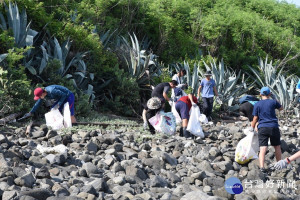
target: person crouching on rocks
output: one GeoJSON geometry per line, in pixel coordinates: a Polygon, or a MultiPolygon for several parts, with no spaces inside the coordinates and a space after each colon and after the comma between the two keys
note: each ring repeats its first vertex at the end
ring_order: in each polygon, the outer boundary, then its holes
{"type": "Polygon", "coordinates": [[[155,134],[155,128],[150,124],[149,119],[155,116],[158,112],[162,110],[162,103],[160,99],[161,98],[155,97],[151,97],[153,98],[150,98],[147,102],[146,117],[150,133],[153,134],[155,134]]]}
{"type": "Polygon", "coordinates": [[[42,103],[44,99],[48,99],[52,100],[53,99],[57,101],[52,105],[51,109],[52,108],[58,108],[61,112],[63,108],[65,103],[68,102],[69,104],[70,111],[71,115],[71,121],[72,123],[76,123],[75,113],[74,108],[74,103],[75,99],[74,95],[70,90],[65,87],[58,85],[51,85],[44,88],[45,89],[40,88],[36,88],[34,91],[34,100],[37,101],[29,113],[27,113],[22,117],[25,118],[32,116],[35,111],[39,108],[42,103]]]}
{"type": "Polygon", "coordinates": [[[189,119],[189,112],[192,106],[197,106],[197,98],[191,94],[188,94],[188,96],[184,96],[179,99],[176,103],[175,107],[180,116],[182,120],[182,128],[183,136],[186,138],[192,137],[191,132],[190,134],[187,130],[187,127],[189,119]]]}

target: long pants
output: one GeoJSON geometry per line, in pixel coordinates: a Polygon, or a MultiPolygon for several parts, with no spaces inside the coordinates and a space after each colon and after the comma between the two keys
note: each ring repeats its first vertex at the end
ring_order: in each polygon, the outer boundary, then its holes
{"type": "Polygon", "coordinates": [[[207,116],[205,117],[210,117],[212,112],[213,106],[213,97],[209,98],[202,97],[203,103],[203,113],[207,116]]]}

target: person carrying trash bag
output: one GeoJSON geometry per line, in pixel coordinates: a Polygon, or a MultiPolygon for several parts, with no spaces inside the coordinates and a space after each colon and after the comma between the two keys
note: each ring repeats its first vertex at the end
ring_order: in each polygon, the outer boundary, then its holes
{"type": "Polygon", "coordinates": [[[44,88],[45,89],[40,88],[36,88],[34,91],[34,100],[37,101],[29,113],[27,113],[22,117],[25,118],[32,116],[34,112],[36,112],[42,103],[44,99],[51,100],[55,100],[55,103],[50,107],[53,108],[57,108],[61,111],[63,110],[64,104],[68,102],[69,104],[70,111],[71,115],[71,121],[72,123],[76,123],[75,113],[74,108],[74,103],[75,99],[74,95],[70,90],[65,87],[58,85],[51,85],[44,88]]]}
{"type": "Polygon", "coordinates": [[[287,167],[287,165],[291,163],[293,161],[299,158],[300,158],[300,151],[298,151],[298,152],[289,157],[286,158],[281,160],[274,164],[274,168],[277,170],[280,170],[287,167]]]}
{"type": "Polygon", "coordinates": [[[259,100],[259,99],[253,96],[249,95],[245,95],[239,99],[239,103],[241,104],[239,107],[239,112],[240,112],[242,116],[244,116],[248,118],[251,123],[253,119],[253,114],[252,116],[254,106],[259,100]]]}
{"type": "Polygon", "coordinates": [[[189,118],[189,113],[192,106],[197,106],[197,98],[191,94],[188,94],[188,96],[184,96],[182,97],[176,102],[175,107],[182,120],[182,135],[180,136],[184,136],[186,138],[192,137],[192,134],[187,131],[187,129],[189,118]]]}
{"type": "MultiPolygon", "coordinates": [[[[174,80],[171,80],[173,81],[158,84],[153,90],[151,94],[151,97],[158,97],[161,101],[161,106],[164,111],[165,107],[165,103],[167,100],[171,107],[172,107],[173,101],[168,97],[168,93],[172,87],[172,89],[175,88],[178,84],[178,82],[174,80]]],[[[143,105],[144,109],[142,114],[144,123],[143,125],[144,129],[147,129],[148,124],[147,115],[148,106],[147,105],[143,105]]]]}
{"type": "Polygon", "coordinates": [[[271,99],[270,100],[271,94],[269,87],[264,87],[260,89],[260,94],[262,99],[254,105],[253,114],[253,120],[251,123],[252,130],[254,130],[258,121],[258,135],[260,151],[259,156],[259,160],[260,170],[264,173],[268,173],[264,167],[265,154],[266,154],[268,146],[268,140],[270,139],[271,144],[275,150],[275,156],[277,161],[281,160],[281,148],[280,133],[278,121],[275,111],[276,109],[283,110],[283,108],[279,102],[275,100],[271,99]]]}
{"type": "Polygon", "coordinates": [[[218,92],[217,90],[215,81],[211,78],[212,74],[211,71],[207,71],[204,75],[205,75],[205,78],[201,80],[200,87],[199,85],[198,92],[198,98],[200,98],[200,92],[202,96],[203,106],[203,114],[205,114],[208,120],[211,121],[212,121],[211,115],[212,113],[213,107],[213,103],[214,99],[213,98],[214,96],[218,97],[218,92]]]}

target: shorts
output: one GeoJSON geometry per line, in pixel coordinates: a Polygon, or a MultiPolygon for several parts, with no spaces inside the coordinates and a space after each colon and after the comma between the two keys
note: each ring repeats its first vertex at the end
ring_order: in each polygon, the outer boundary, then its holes
{"type": "Polygon", "coordinates": [[[177,101],[176,105],[175,106],[175,107],[181,118],[182,119],[189,119],[189,109],[187,104],[181,101],[177,101]]]}
{"type": "Polygon", "coordinates": [[[270,142],[272,146],[277,146],[281,144],[280,137],[280,131],[278,127],[262,127],[258,129],[258,134],[259,144],[260,148],[262,146],[268,146],[268,141],[270,137],[270,142]]]}

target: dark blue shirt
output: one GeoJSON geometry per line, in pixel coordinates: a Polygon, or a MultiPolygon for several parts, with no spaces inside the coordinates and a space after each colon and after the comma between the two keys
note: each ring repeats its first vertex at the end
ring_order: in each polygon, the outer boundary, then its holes
{"type": "MultiPolygon", "coordinates": [[[[52,108],[56,106],[57,104],[60,106],[62,106],[64,103],[66,99],[67,101],[68,96],[72,93],[70,90],[65,87],[58,85],[52,85],[48,86],[44,89],[47,91],[47,95],[44,97],[47,99],[53,99],[57,101],[52,105],[52,108]]],[[[30,112],[33,113],[37,110],[42,103],[43,99],[39,99],[35,104],[30,112]]]]}
{"type": "Polygon", "coordinates": [[[258,116],[258,120],[259,124],[258,123],[258,128],[265,127],[275,127],[275,128],[279,127],[278,122],[278,120],[276,116],[275,109],[277,109],[281,108],[281,105],[275,100],[269,99],[265,99],[267,100],[261,100],[257,102],[254,106],[253,112],[253,116],[258,116]]]}

